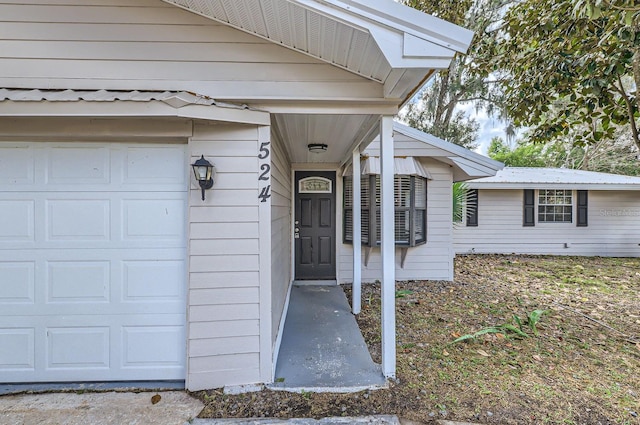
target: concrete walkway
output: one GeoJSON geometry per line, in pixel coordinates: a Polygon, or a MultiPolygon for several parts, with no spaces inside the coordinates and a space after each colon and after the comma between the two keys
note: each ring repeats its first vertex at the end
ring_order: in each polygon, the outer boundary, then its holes
{"type": "Polygon", "coordinates": [[[285,389],[289,391],[346,392],[386,386],[386,381],[382,374],[380,366],[373,362],[363,337],[352,313],[345,294],[340,286],[293,285],[276,368],[276,382],[268,387],[272,389],[285,389]]]}
{"type": "Polygon", "coordinates": [[[200,401],[190,396],[185,391],[170,391],[166,392],[144,392],[140,393],[126,392],[72,393],[55,393],[8,395],[0,396],[0,424],[5,425],[182,425],[195,418],[204,407],[200,401]]]}

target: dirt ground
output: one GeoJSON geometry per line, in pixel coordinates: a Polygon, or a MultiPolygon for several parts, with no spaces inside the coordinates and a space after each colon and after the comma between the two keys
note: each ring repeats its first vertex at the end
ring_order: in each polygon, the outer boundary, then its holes
{"type": "MultiPolygon", "coordinates": [[[[216,390],[195,393],[206,405],[200,417],[313,417],[391,414],[428,424],[440,419],[500,424],[640,424],[640,259],[530,256],[502,256],[474,255],[455,258],[455,282],[425,281],[397,282],[397,379],[387,390],[367,391],[351,394],[305,393],[301,394],[264,390],[260,392],[230,396],[216,390]]],[[[363,311],[358,320],[375,362],[380,362],[380,286],[375,284],[363,287],[363,311]]]]}

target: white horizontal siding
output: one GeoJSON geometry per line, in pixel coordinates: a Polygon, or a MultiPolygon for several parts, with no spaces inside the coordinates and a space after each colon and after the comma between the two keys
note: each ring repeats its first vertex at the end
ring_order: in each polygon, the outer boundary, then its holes
{"type": "Polygon", "coordinates": [[[271,232],[271,248],[272,256],[271,260],[272,288],[272,320],[271,324],[272,332],[272,345],[277,341],[279,327],[284,309],[288,288],[291,281],[291,204],[291,166],[281,142],[272,131],[271,140],[271,181],[272,193],[271,216],[272,225],[271,232]]]}
{"type": "Polygon", "coordinates": [[[601,256],[640,256],[640,193],[632,191],[589,191],[588,206],[588,227],[577,227],[575,223],[575,191],[574,195],[574,223],[537,223],[532,227],[523,227],[523,190],[493,190],[483,189],[479,191],[478,227],[455,226],[454,231],[454,247],[456,253],[497,253],[508,254],[512,253],[531,254],[601,256]]]}
{"type": "Polygon", "coordinates": [[[334,66],[157,0],[105,0],[74,4],[34,0],[20,3],[2,0],[0,6],[0,87],[141,90],[185,90],[211,96],[217,99],[324,98],[334,97],[359,99],[381,97],[381,85],[334,66]]]}
{"type": "MultiPolygon", "coordinates": [[[[451,153],[417,140],[411,138],[403,134],[395,132],[394,135],[394,154],[397,156],[404,156],[421,157],[425,158],[430,157],[446,157],[451,156],[451,153]]],[[[366,149],[365,153],[372,156],[380,156],[379,141],[377,140],[372,142],[370,146],[366,149]]]]}
{"type": "MultiPolygon", "coordinates": [[[[416,247],[409,248],[406,257],[404,267],[401,267],[401,250],[397,247],[395,258],[397,280],[453,280],[452,219],[451,193],[452,183],[451,168],[447,165],[429,158],[421,158],[422,163],[432,176],[432,180],[427,182],[427,243],[416,247]]],[[[339,279],[341,283],[351,283],[353,274],[352,244],[340,244],[338,255],[339,279]]],[[[362,276],[363,282],[372,282],[381,278],[381,260],[379,248],[373,248],[366,266],[363,251],[362,276]]]]}
{"type": "Polygon", "coordinates": [[[188,324],[190,334],[194,336],[190,341],[196,341],[199,339],[211,340],[210,339],[231,337],[246,336],[259,336],[259,320],[253,320],[249,319],[243,321],[239,320],[235,321],[221,321],[213,323],[205,322],[193,322],[188,324]],[[200,338],[195,338],[196,335],[200,338]]]}
{"type": "Polygon", "coordinates": [[[197,125],[190,143],[191,161],[203,155],[213,163],[216,169],[214,187],[206,192],[206,200],[202,201],[199,187],[192,178],[190,202],[189,247],[189,268],[190,280],[189,295],[188,388],[192,390],[260,382],[260,274],[260,250],[258,194],[258,129],[254,126],[226,125],[209,126],[197,125]]]}

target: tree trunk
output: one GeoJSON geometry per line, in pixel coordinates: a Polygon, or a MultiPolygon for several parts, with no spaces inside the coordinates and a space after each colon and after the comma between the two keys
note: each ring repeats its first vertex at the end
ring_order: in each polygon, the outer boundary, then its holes
{"type": "MultiPolygon", "coordinates": [[[[640,48],[636,48],[634,53],[633,60],[633,74],[635,85],[635,90],[636,110],[640,111],[640,48]]],[[[638,129],[634,114],[632,112],[630,115],[630,122],[632,133],[633,139],[639,150],[640,148],[640,138],[638,133],[638,129]]]]}

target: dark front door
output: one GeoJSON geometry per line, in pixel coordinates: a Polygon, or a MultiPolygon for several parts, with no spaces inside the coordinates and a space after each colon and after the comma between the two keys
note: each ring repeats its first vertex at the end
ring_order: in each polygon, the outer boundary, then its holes
{"type": "Polygon", "coordinates": [[[313,172],[305,171],[295,173],[295,180],[296,184],[294,229],[295,247],[295,278],[299,280],[317,280],[335,279],[336,247],[335,239],[336,231],[335,221],[336,217],[335,196],[335,172],[313,172]]]}

